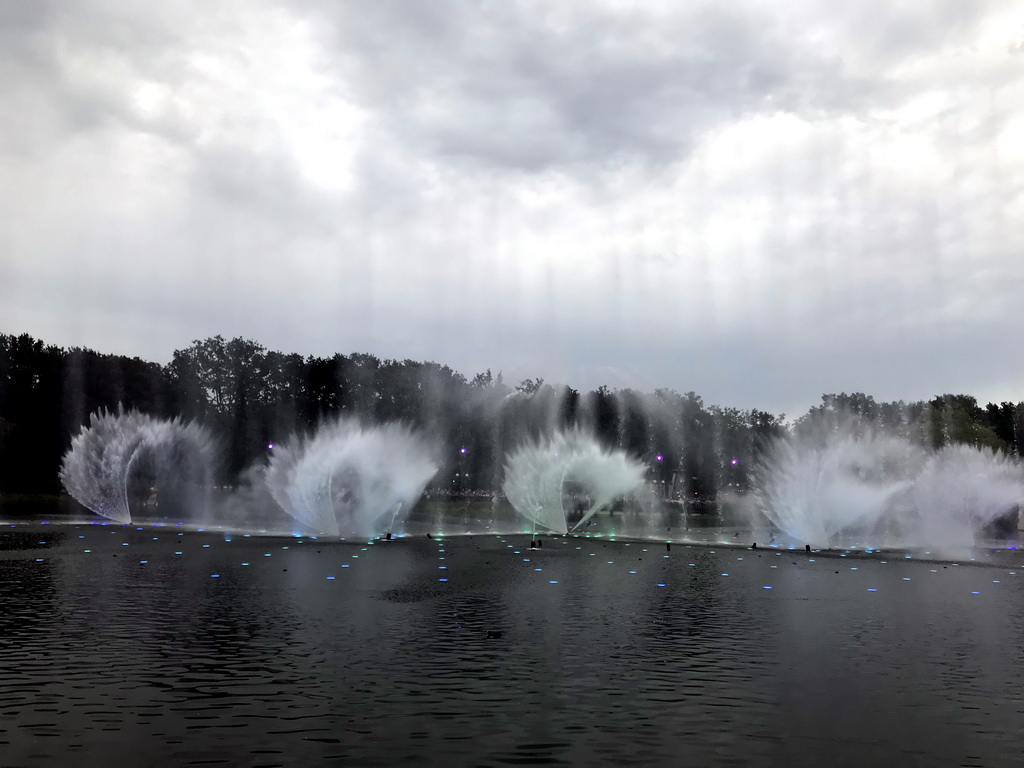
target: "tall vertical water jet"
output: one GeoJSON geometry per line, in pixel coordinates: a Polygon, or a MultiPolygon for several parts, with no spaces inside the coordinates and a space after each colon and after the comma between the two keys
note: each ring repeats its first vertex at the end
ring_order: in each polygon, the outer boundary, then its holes
{"type": "Polygon", "coordinates": [[[644,466],[621,451],[604,449],[593,437],[578,430],[557,432],[547,439],[522,446],[508,455],[505,467],[504,492],[516,511],[536,526],[561,534],[569,531],[569,516],[565,507],[566,496],[572,495],[574,505],[581,514],[573,528],[579,527],[617,498],[631,494],[643,483],[645,470],[644,466]]]}
{"type": "Polygon", "coordinates": [[[395,423],[378,426],[365,426],[354,420],[341,419],[322,425],[313,436],[291,438],[288,444],[275,448],[265,475],[266,485],[277,504],[299,522],[322,534],[331,536],[350,535],[369,537],[390,532],[399,533],[405,516],[420,497],[426,485],[438,470],[435,449],[421,434],[404,425],[395,423]]]}
{"type": "Polygon", "coordinates": [[[59,477],[64,487],[73,498],[93,512],[121,523],[130,523],[141,501],[132,499],[131,484],[138,475],[145,474],[146,485],[151,485],[157,490],[163,513],[199,512],[205,506],[212,483],[212,469],[214,462],[214,444],[208,432],[198,425],[177,419],[162,420],[134,411],[112,413],[102,410],[91,414],[89,422],[74,438],[63,458],[59,477]]]}

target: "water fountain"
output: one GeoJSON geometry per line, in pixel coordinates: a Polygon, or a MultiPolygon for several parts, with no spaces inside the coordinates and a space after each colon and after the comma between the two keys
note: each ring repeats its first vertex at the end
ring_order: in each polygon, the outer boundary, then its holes
{"type": "Polygon", "coordinates": [[[164,420],[134,411],[113,413],[102,410],[91,415],[88,425],[82,428],[63,457],[59,478],[70,495],[93,512],[121,523],[129,523],[143,502],[144,491],[154,489],[163,515],[197,513],[205,509],[212,478],[214,455],[213,441],[206,430],[198,425],[177,419],[164,420]],[[133,486],[140,486],[143,493],[133,493],[133,486]]]}
{"type": "Polygon", "coordinates": [[[927,451],[908,440],[851,420],[837,425],[821,425],[775,440],[755,474],[757,507],[773,524],[797,541],[826,547],[840,544],[879,546],[970,546],[1000,519],[1012,516],[1024,501],[1024,471],[1018,461],[1000,453],[964,445],[948,446],[936,452],[927,451]]]}
{"type": "Polygon", "coordinates": [[[911,485],[892,499],[890,518],[898,541],[905,546],[961,546],[997,534],[996,528],[1017,528],[1020,505],[1024,505],[1024,471],[1019,461],[1004,454],[965,445],[949,445],[930,455],[911,485]]]}
{"type": "Polygon", "coordinates": [[[365,426],[352,419],[340,419],[323,425],[311,436],[292,438],[288,444],[275,447],[265,475],[266,484],[278,505],[299,522],[323,535],[368,537],[401,532],[404,517],[420,497],[426,485],[438,470],[433,446],[419,433],[401,424],[393,423],[380,426],[365,426]]]}
{"type": "Polygon", "coordinates": [[[617,498],[633,493],[643,483],[645,467],[621,451],[604,449],[593,437],[579,430],[566,432],[557,432],[550,437],[521,447],[510,454],[506,459],[504,490],[509,501],[520,515],[528,519],[534,527],[558,533],[569,533],[569,518],[573,510],[581,513],[571,530],[577,529],[617,498]],[[567,495],[573,495],[576,509],[566,512],[565,503],[567,495]]]}

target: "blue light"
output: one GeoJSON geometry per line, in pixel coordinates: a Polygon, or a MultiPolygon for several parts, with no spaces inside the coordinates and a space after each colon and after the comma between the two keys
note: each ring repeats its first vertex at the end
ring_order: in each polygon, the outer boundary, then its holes
{"type": "Polygon", "coordinates": [[[664,587],[667,585],[664,583],[658,583],[657,586],[660,587],[664,587]]]}
{"type": "Polygon", "coordinates": [[[439,578],[438,581],[441,582],[446,582],[449,580],[446,578],[439,578]]]}
{"type": "Polygon", "coordinates": [[[559,582],[556,580],[550,580],[549,583],[552,584],[556,584],[559,582]]]}
{"type": "Polygon", "coordinates": [[[761,588],[769,590],[773,588],[771,587],[773,586],[765,585],[761,588]]]}
{"type": "Polygon", "coordinates": [[[219,578],[220,576],[220,574],[211,574],[211,578],[219,578]]]}

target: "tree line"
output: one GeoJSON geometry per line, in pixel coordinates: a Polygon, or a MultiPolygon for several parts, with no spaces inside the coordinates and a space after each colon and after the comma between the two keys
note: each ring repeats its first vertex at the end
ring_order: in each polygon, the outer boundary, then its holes
{"type": "Polygon", "coordinates": [[[95,410],[135,409],[158,417],[182,416],[205,425],[220,439],[224,464],[217,469],[221,483],[236,484],[246,469],[267,459],[268,446],[314,428],[323,420],[346,414],[373,424],[397,419],[424,429],[439,442],[443,466],[434,481],[434,489],[497,491],[502,482],[505,453],[554,429],[578,427],[592,432],[605,447],[622,449],[648,465],[650,481],[685,498],[713,499],[723,489],[747,489],[751,470],[771,439],[810,421],[851,413],[933,447],[959,441],[1018,454],[1024,435],[1024,402],[981,405],[970,395],[942,395],[930,401],[880,403],[861,393],[822,396],[822,403],[787,427],[784,415],[705,404],[697,393],[661,389],[651,392],[601,387],[585,393],[532,378],[510,385],[489,370],[468,378],[443,363],[382,359],[366,353],[322,357],[274,352],[251,340],[214,336],[176,351],[167,365],[79,348],[64,349],[24,335],[0,335],[0,493],[51,493],[59,491],[58,468],[71,440],[95,410]]]}

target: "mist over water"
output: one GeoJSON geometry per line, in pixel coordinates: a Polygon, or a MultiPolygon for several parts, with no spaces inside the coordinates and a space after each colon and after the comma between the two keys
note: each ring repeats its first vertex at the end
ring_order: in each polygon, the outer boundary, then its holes
{"type": "MultiPolygon", "coordinates": [[[[729,515],[665,500],[644,463],[623,450],[604,447],[594,434],[584,429],[555,430],[505,454],[503,489],[508,502],[473,491],[454,502],[441,482],[439,495],[412,513],[440,467],[441,448],[424,433],[398,422],[372,425],[347,417],[324,423],[312,434],[296,435],[251,466],[234,489],[214,488],[217,454],[214,441],[203,427],[177,419],[160,419],[133,411],[98,411],[74,439],[63,460],[59,478],[72,497],[96,514],[123,524],[152,517],[261,532],[304,531],[330,537],[367,537],[457,530],[465,534],[528,529],[559,534],[583,531],[655,538],[686,538],[692,521],[706,531],[727,526],[729,515]]],[[[790,541],[820,547],[962,548],[1015,532],[1024,495],[1024,466],[1006,454],[957,443],[932,451],[903,435],[852,417],[808,421],[770,442],[751,476],[751,493],[744,498],[718,491],[722,507],[755,511],[750,540],[762,542],[764,520],[790,541]]]]}
{"type": "Polygon", "coordinates": [[[993,533],[991,527],[1024,505],[1024,473],[1020,461],[1001,453],[964,445],[949,445],[929,457],[909,488],[895,495],[889,508],[896,541],[906,546],[957,546],[973,544],[980,534],[993,533]]]}
{"type": "Polygon", "coordinates": [[[422,434],[402,424],[392,423],[379,426],[365,426],[356,420],[341,419],[321,426],[311,437],[292,437],[287,446],[275,447],[264,479],[274,500],[294,519],[318,533],[331,536],[347,535],[370,536],[401,532],[403,520],[438,469],[436,449],[422,434]]]}
{"type": "Polygon", "coordinates": [[[93,512],[121,523],[129,523],[145,502],[151,490],[155,491],[162,510],[191,515],[203,514],[208,508],[215,461],[214,440],[202,426],[179,419],[162,420],[134,411],[113,413],[100,411],[91,415],[89,423],[74,438],[62,461],[60,480],[70,495],[93,512]]]}
{"type": "Polygon", "coordinates": [[[516,511],[535,526],[557,533],[569,532],[569,517],[575,511],[580,517],[573,521],[573,529],[585,524],[592,516],[618,498],[634,493],[644,483],[645,467],[620,450],[609,450],[602,447],[593,436],[579,430],[555,433],[550,437],[521,447],[508,455],[505,470],[504,492],[516,511]],[[573,506],[570,510],[564,509],[567,495],[573,506]]]}
{"type": "Polygon", "coordinates": [[[870,546],[931,547],[967,547],[992,534],[994,526],[1016,526],[1016,514],[1024,499],[1024,470],[1018,460],[993,450],[953,444],[931,452],[901,437],[850,419],[838,424],[822,423],[774,440],[755,472],[755,500],[758,509],[777,527],[796,540],[820,547],[851,543],[870,546]]]}

